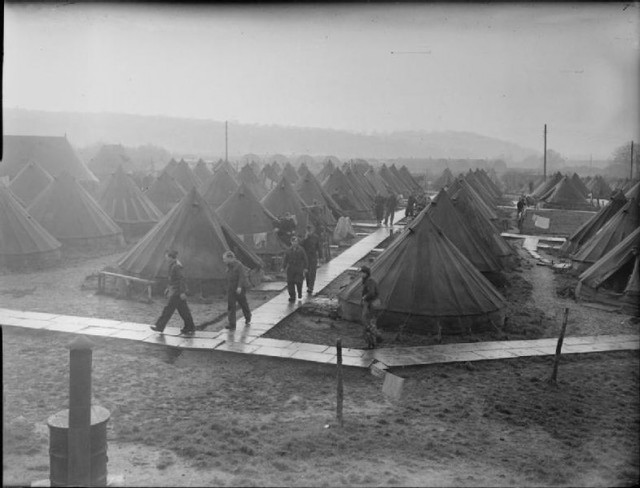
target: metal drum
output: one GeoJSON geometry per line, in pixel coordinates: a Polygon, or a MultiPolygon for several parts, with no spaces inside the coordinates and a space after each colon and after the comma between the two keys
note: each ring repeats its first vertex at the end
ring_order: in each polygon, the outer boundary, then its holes
{"type": "MultiPolygon", "coordinates": [[[[69,486],[68,479],[68,450],[69,410],[65,409],[49,417],[48,422],[50,437],[50,486],[55,487],[69,486]]],[[[105,408],[98,406],[91,406],[91,425],[90,429],[91,449],[91,486],[107,486],[107,423],[110,417],[110,412],[105,408]]]]}

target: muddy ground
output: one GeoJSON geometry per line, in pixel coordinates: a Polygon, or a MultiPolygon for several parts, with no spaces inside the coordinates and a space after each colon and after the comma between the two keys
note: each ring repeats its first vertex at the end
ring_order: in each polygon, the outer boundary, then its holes
{"type": "MultiPolygon", "coordinates": [[[[108,425],[109,475],[123,474],[126,486],[632,486],[639,482],[639,359],[637,351],[563,356],[556,387],[545,382],[552,368],[552,358],[527,358],[394,369],[394,373],[406,378],[404,396],[395,402],[381,395],[382,380],[361,369],[345,368],[344,428],[335,422],[336,394],[334,366],[216,352],[181,352],[161,346],[93,337],[97,344],[93,356],[93,401],[112,412],[108,425]]],[[[47,417],[68,406],[68,334],[3,327],[3,485],[23,485],[49,476],[47,417]]],[[[568,275],[556,275],[547,267],[538,266],[523,254],[519,268],[506,276],[502,291],[510,302],[508,327],[485,336],[443,337],[444,342],[549,337],[557,337],[563,308],[570,308],[567,335],[638,333],[638,326],[630,317],[591,308],[566,297],[568,275]]],[[[22,274],[0,274],[0,307],[152,323],[162,307],[162,300],[146,303],[96,295],[90,276],[116,260],[117,255],[70,259],[62,269],[22,274]]],[[[333,345],[339,336],[346,347],[364,347],[359,325],[336,319],[335,293],[352,278],[345,274],[322,293],[320,305],[306,307],[269,332],[269,336],[333,345]]],[[[191,303],[196,323],[216,320],[207,330],[224,327],[224,297],[214,297],[207,303],[191,303]]],[[[384,346],[434,343],[435,337],[401,336],[386,330],[384,346]]],[[[252,291],[249,298],[254,307],[274,294],[252,291]]]]}

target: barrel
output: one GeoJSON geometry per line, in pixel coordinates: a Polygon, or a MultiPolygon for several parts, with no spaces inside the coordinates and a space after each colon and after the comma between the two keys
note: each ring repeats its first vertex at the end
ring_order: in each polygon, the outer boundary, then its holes
{"type": "MultiPolygon", "coordinates": [[[[69,420],[69,410],[65,409],[49,417],[48,422],[50,438],[50,486],[55,487],[69,486],[68,479],[68,442],[69,420]]],[[[91,424],[90,431],[91,449],[90,486],[107,486],[107,423],[110,417],[110,412],[105,408],[98,406],[91,406],[91,424]]]]}

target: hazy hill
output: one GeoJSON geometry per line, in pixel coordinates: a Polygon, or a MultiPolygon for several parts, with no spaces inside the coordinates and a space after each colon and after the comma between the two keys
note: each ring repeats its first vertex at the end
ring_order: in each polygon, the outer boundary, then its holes
{"type": "MultiPolygon", "coordinates": [[[[472,133],[448,131],[442,132],[404,132],[363,134],[327,129],[245,124],[230,122],[229,127],[229,158],[236,158],[246,153],[299,155],[303,154],[318,155],[333,154],[343,159],[358,157],[365,158],[444,158],[503,159],[510,167],[537,152],[509,142],[472,133]]],[[[74,146],[85,146],[98,142],[131,146],[153,144],[174,152],[189,153],[216,158],[225,154],[225,125],[223,121],[156,116],[146,116],[111,113],[78,113],[37,111],[4,108],[4,134],[65,135],[74,146]]]]}

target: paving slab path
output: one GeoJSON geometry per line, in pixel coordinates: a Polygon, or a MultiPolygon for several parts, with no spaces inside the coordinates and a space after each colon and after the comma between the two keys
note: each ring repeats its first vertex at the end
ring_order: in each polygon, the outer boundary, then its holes
{"type": "MultiPolygon", "coordinates": [[[[125,340],[132,340],[184,349],[223,351],[253,355],[278,357],[324,363],[336,363],[336,347],[266,338],[261,336],[306,303],[315,300],[314,296],[308,295],[293,303],[289,302],[289,293],[285,290],[253,311],[251,326],[246,326],[241,320],[236,330],[210,331],[198,331],[194,337],[179,336],[177,328],[173,334],[168,327],[164,335],[150,330],[149,324],[144,324],[105,319],[16,310],[0,308],[0,325],[106,337],[125,340]]],[[[345,366],[369,368],[374,362],[380,370],[390,367],[423,365],[438,363],[475,361],[555,354],[557,338],[536,340],[483,342],[411,347],[392,347],[370,350],[342,348],[342,361],[345,366]]],[[[391,227],[379,227],[335,258],[317,269],[316,288],[322,290],[341,274],[379,246],[391,233],[401,231],[403,225],[395,225],[391,227]]],[[[565,337],[562,353],[567,354],[640,349],[640,335],[602,335],[601,336],[565,337]]],[[[396,215],[397,221],[403,216],[400,210],[396,215]]]]}

